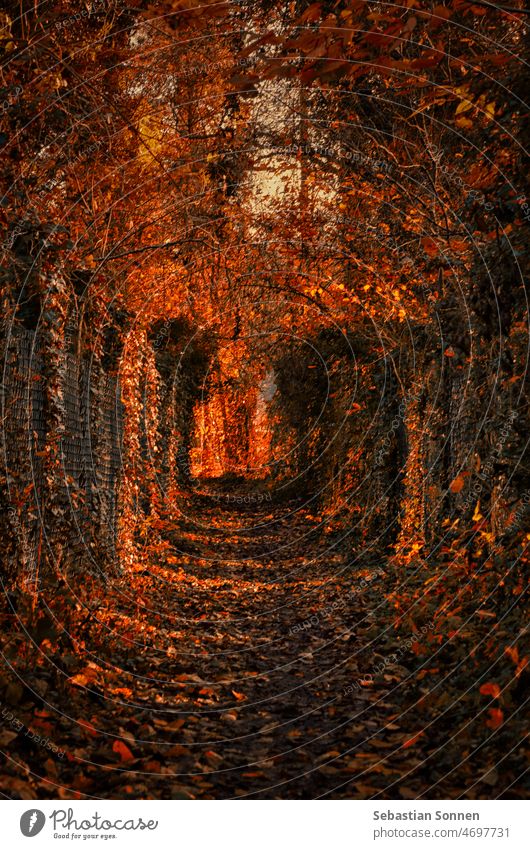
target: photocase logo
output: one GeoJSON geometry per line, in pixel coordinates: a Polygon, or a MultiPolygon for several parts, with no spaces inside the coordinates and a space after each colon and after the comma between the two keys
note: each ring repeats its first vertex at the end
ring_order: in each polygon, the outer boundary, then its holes
{"type": "Polygon", "coordinates": [[[32,837],[38,834],[44,827],[46,820],[45,814],[41,811],[37,809],[32,809],[27,811],[21,816],[20,823],[20,828],[23,835],[27,837],[32,837]]]}

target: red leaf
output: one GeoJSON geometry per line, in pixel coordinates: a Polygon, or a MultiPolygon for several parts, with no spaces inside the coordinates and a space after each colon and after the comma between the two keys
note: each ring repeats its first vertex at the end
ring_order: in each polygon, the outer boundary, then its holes
{"type": "Polygon", "coordinates": [[[501,690],[498,684],[490,683],[485,683],[480,688],[480,693],[483,695],[489,695],[494,698],[498,698],[500,694],[501,690]]]}
{"type": "Polygon", "coordinates": [[[494,730],[498,728],[503,722],[504,717],[502,709],[493,708],[488,710],[490,718],[485,722],[486,726],[494,730]]]}
{"type": "Polygon", "coordinates": [[[232,689],[232,694],[233,694],[237,701],[244,701],[248,698],[247,697],[246,695],[240,692],[233,690],[232,689]]]}
{"type": "Polygon", "coordinates": [[[425,732],[421,731],[414,735],[414,736],[403,743],[403,748],[408,748],[415,744],[418,740],[423,734],[425,732]]]}
{"type": "MultiPolygon", "coordinates": [[[[458,475],[450,484],[449,488],[452,493],[459,493],[462,489],[465,483],[463,475],[458,475]]],[[[448,352],[446,350],[445,355],[449,356],[448,352]]],[[[452,352],[450,356],[454,356],[453,355],[452,352]]]]}
{"type": "Polygon", "coordinates": [[[120,756],[120,760],[123,762],[129,761],[134,759],[134,756],[128,746],[120,740],[116,740],[113,744],[112,749],[120,756]]]}
{"type": "Polygon", "coordinates": [[[98,729],[88,720],[79,720],[79,724],[82,729],[88,736],[92,737],[96,737],[99,733],[98,729]]]}

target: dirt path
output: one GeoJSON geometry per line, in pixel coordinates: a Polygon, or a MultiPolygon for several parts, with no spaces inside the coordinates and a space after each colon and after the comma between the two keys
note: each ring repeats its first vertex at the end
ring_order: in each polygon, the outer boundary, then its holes
{"type": "MultiPolygon", "coordinates": [[[[359,675],[355,653],[363,648],[354,635],[360,623],[367,624],[360,584],[358,593],[351,592],[363,577],[349,568],[343,552],[328,546],[297,504],[274,510],[267,503],[250,506],[212,503],[200,505],[204,529],[193,525],[183,538],[180,527],[175,534],[175,581],[162,567],[157,590],[158,610],[173,608],[175,633],[167,647],[171,655],[155,662],[158,673],[164,680],[158,697],[159,737],[167,711],[177,711],[184,724],[175,737],[184,749],[170,765],[181,773],[181,787],[196,796],[317,797],[350,778],[343,762],[334,762],[340,752],[363,743],[367,735],[366,710],[370,695],[362,689],[350,692],[359,675]],[[173,591],[167,593],[168,578],[173,591]],[[354,718],[364,710],[364,718],[354,718]]],[[[361,570],[365,580],[381,577],[375,568],[361,570]]],[[[354,788],[345,786],[343,792],[349,796],[354,788]]]]}
{"type": "MultiPolygon", "coordinates": [[[[476,763],[444,748],[454,731],[454,716],[441,708],[418,703],[417,662],[409,644],[394,662],[387,662],[398,638],[388,626],[388,579],[383,562],[355,562],[349,541],[339,543],[296,503],[276,507],[267,502],[246,505],[211,499],[194,499],[193,516],[166,531],[170,546],[134,575],[114,584],[79,655],[51,654],[28,682],[35,695],[23,694],[14,710],[25,726],[53,740],[64,754],[54,758],[43,744],[11,739],[11,795],[29,791],[34,797],[183,798],[393,798],[478,796],[476,763]],[[22,791],[19,776],[31,762],[32,769],[22,791]],[[368,672],[382,662],[382,671],[369,680],[368,672]]],[[[488,749],[481,746],[481,770],[487,772],[488,749]]]]}

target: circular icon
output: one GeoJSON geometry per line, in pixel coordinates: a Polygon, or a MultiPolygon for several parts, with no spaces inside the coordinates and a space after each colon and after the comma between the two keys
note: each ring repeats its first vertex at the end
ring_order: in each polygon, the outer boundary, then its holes
{"type": "Polygon", "coordinates": [[[37,809],[32,809],[27,811],[21,816],[20,823],[20,828],[23,835],[27,837],[32,837],[40,833],[45,824],[46,818],[44,813],[37,809]]]}

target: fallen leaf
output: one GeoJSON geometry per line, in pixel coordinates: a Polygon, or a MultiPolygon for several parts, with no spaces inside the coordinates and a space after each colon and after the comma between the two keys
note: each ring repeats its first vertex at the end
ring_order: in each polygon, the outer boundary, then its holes
{"type": "Polygon", "coordinates": [[[243,693],[232,690],[232,694],[233,694],[237,701],[243,701],[247,700],[247,696],[243,693]]]}
{"type": "Polygon", "coordinates": [[[480,688],[480,693],[483,695],[489,695],[494,698],[498,698],[501,692],[501,689],[499,685],[494,683],[485,683],[480,688]]]}
{"type": "Polygon", "coordinates": [[[498,708],[492,708],[488,710],[489,715],[489,719],[485,721],[486,726],[494,730],[498,728],[503,722],[504,718],[503,711],[498,708]]]}
{"type": "Polygon", "coordinates": [[[414,745],[424,733],[424,731],[422,730],[412,737],[403,743],[402,748],[408,748],[414,745]]]}
{"type": "Polygon", "coordinates": [[[128,746],[120,740],[115,740],[112,747],[112,750],[119,755],[122,762],[126,762],[134,759],[134,756],[128,746]]]}
{"type": "Polygon", "coordinates": [[[231,721],[236,721],[238,720],[238,716],[237,711],[233,710],[231,710],[221,714],[220,718],[224,720],[231,721]]]}
{"type": "Polygon", "coordinates": [[[93,737],[97,737],[99,733],[98,729],[91,722],[87,720],[79,720],[79,724],[81,728],[88,736],[93,737]]]}
{"type": "Polygon", "coordinates": [[[460,492],[463,488],[465,483],[465,479],[462,475],[458,475],[451,483],[449,487],[450,491],[455,494],[460,492]]]}

